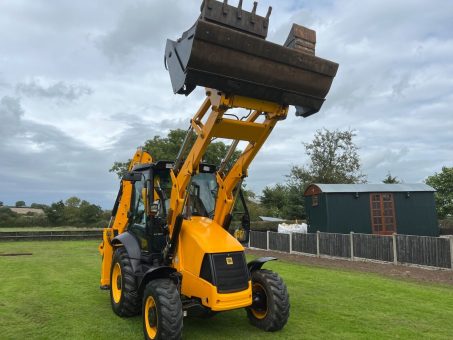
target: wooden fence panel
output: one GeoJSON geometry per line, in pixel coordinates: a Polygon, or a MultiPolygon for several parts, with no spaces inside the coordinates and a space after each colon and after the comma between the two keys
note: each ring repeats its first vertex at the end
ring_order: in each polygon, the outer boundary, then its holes
{"type": "Polygon", "coordinates": [[[297,252],[313,254],[317,254],[316,234],[293,233],[292,236],[292,250],[297,252]]]}
{"type": "Polygon", "coordinates": [[[267,232],[263,232],[251,231],[250,234],[250,247],[263,249],[267,249],[267,232]]]}
{"type": "Polygon", "coordinates": [[[451,268],[450,242],[447,238],[426,237],[403,235],[397,235],[397,258],[399,262],[446,268],[451,268]]]}
{"type": "Polygon", "coordinates": [[[320,254],[339,257],[350,257],[350,234],[323,233],[319,233],[319,248],[320,254]]]}
{"type": "Polygon", "coordinates": [[[290,235],[285,233],[283,233],[269,232],[269,246],[270,250],[275,250],[285,252],[289,252],[290,250],[290,235]]]}
{"type": "Polygon", "coordinates": [[[393,238],[390,236],[384,236],[365,234],[353,234],[353,241],[354,257],[358,257],[363,258],[391,262],[393,261],[393,238]]]}

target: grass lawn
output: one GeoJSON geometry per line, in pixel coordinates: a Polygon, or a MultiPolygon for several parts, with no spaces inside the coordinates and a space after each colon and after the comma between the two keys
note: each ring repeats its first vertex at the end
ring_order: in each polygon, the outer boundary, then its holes
{"type": "MultiPolygon", "coordinates": [[[[453,336],[453,287],[420,284],[390,279],[371,274],[331,270],[281,262],[274,262],[265,266],[280,273],[288,285],[291,302],[291,313],[289,322],[282,331],[275,333],[266,333],[252,327],[248,322],[243,309],[221,314],[210,320],[184,319],[184,339],[305,339],[360,338],[370,339],[381,338],[428,338],[447,339],[453,336]]],[[[108,292],[99,290],[100,258],[97,253],[97,241],[42,241],[38,242],[18,242],[0,243],[0,253],[18,252],[32,252],[34,256],[0,257],[0,339],[142,339],[141,317],[122,319],[114,315],[110,306],[108,292]]]]}

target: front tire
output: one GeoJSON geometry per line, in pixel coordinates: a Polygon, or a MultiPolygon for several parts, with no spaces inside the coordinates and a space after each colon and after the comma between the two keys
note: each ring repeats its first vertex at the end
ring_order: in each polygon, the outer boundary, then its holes
{"type": "Polygon", "coordinates": [[[180,296],[175,284],[169,279],[157,279],[148,283],[144,291],[142,308],[144,337],[148,340],[162,339],[167,340],[181,340],[183,324],[183,311],[180,296]]]}
{"type": "Polygon", "coordinates": [[[287,288],[285,284],[279,275],[269,270],[260,269],[252,272],[252,286],[253,304],[246,309],[248,318],[251,324],[260,329],[267,331],[277,331],[283,328],[287,322],[289,315],[290,306],[287,288]]]}
{"type": "Polygon", "coordinates": [[[140,307],[136,284],[136,281],[127,251],[122,247],[116,250],[113,257],[110,279],[110,296],[112,308],[115,313],[122,317],[127,317],[136,315],[140,313],[140,307]]]}

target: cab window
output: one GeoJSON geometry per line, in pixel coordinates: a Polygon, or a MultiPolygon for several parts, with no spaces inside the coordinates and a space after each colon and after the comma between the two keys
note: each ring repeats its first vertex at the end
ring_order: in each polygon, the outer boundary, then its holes
{"type": "Polygon", "coordinates": [[[192,182],[189,189],[189,195],[188,204],[190,211],[191,215],[196,216],[202,216],[212,218],[214,214],[218,188],[218,185],[216,179],[215,174],[211,173],[199,173],[193,177],[192,182]]]}

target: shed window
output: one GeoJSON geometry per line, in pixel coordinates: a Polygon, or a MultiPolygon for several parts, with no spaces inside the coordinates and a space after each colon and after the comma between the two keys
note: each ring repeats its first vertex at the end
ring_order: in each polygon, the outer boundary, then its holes
{"type": "Polygon", "coordinates": [[[371,220],[372,224],[372,228],[373,234],[389,235],[396,232],[396,225],[394,205],[393,194],[391,193],[371,193],[370,196],[371,220]]]}
{"type": "Polygon", "coordinates": [[[319,200],[318,195],[314,195],[313,197],[312,195],[312,206],[318,206],[319,202],[319,200]]]}

